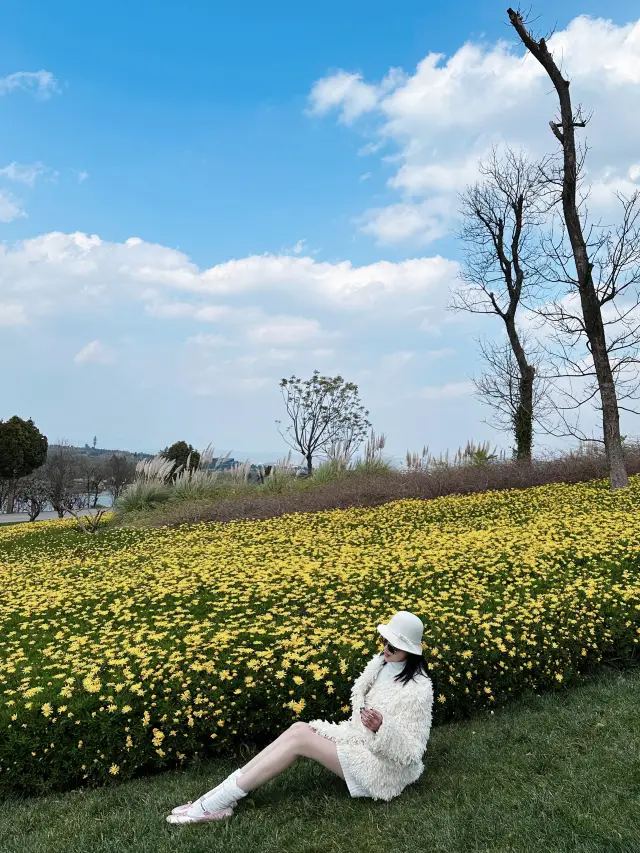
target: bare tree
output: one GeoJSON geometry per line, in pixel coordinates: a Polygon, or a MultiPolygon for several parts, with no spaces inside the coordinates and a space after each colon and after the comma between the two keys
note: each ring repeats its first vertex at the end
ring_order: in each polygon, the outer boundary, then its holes
{"type": "Polygon", "coordinates": [[[84,456],[79,457],[79,473],[82,477],[86,498],[86,506],[95,508],[106,476],[104,460],[99,457],[84,456]]]}
{"type": "Polygon", "coordinates": [[[561,190],[563,237],[569,240],[570,252],[563,255],[561,242],[555,256],[564,281],[578,298],[579,310],[573,311],[570,302],[556,302],[548,317],[557,327],[586,341],[587,365],[592,362],[595,394],[599,396],[602,418],[604,444],[609,468],[611,489],[625,488],[628,484],[619,421],[619,408],[615,372],[612,364],[617,348],[622,347],[627,357],[637,343],[637,304],[619,311],[616,320],[629,322],[617,344],[607,340],[605,309],[612,311],[614,300],[622,294],[628,295],[638,281],[638,254],[640,246],[637,224],[638,195],[623,201],[624,223],[616,235],[602,236],[590,244],[580,209],[579,186],[581,168],[584,161],[577,148],[575,130],[586,126],[587,121],[580,107],[574,112],[570,92],[570,82],[564,77],[548,48],[545,38],[535,39],[521,13],[509,8],[507,14],[522,43],[546,71],[558,95],[561,119],[550,122],[551,130],[561,146],[561,164],[556,173],[549,175],[549,184],[559,183],[561,190]],[[595,266],[599,250],[606,261],[602,270],[595,266]]]}
{"type": "Polygon", "coordinates": [[[104,468],[104,486],[111,496],[114,503],[122,493],[127,486],[134,481],[136,470],[136,462],[132,457],[122,453],[113,453],[106,462],[104,468]]]}
{"type": "Polygon", "coordinates": [[[515,437],[514,458],[527,459],[532,458],[522,452],[525,447],[531,449],[530,440],[534,424],[541,424],[545,432],[550,432],[548,418],[556,411],[550,393],[550,382],[541,372],[541,358],[538,349],[529,346],[526,336],[521,334],[520,338],[523,349],[527,354],[527,361],[534,371],[535,379],[532,389],[531,406],[523,405],[522,390],[523,380],[521,366],[517,360],[509,340],[497,342],[481,340],[479,346],[482,359],[487,367],[486,372],[472,379],[478,397],[493,410],[493,416],[485,422],[498,431],[511,432],[515,437]]]}
{"type": "Polygon", "coordinates": [[[283,433],[277,421],[279,431],[290,447],[301,452],[307,462],[307,474],[312,475],[314,454],[325,452],[338,443],[347,443],[351,454],[361,443],[370,424],[367,418],[369,412],[361,405],[357,385],[345,381],[341,376],[333,377],[321,376],[316,369],[310,379],[303,381],[295,376],[281,380],[280,386],[291,423],[283,433]]]}
{"type": "MultiPolygon", "coordinates": [[[[605,333],[605,349],[614,383],[618,410],[639,414],[630,401],[637,400],[640,390],[639,352],[640,346],[640,301],[638,291],[640,272],[640,206],[637,196],[628,199],[620,197],[623,207],[623,221],[615,230],[599,225],[588,225],[586,204],[581,211],[587,248],[592,265],[592,275],[605,333]]],[[[562,437],[571,436],[583,441],[603,441],[585,433],[579,424],[580,412],[587,405],[603,414],[598,379],[578,292],[577,277],[571,272],[572,252],[566,241],[566,229],[562,220],[558,220],[544,243],[546,258],[546,278],[552,284],[562,286],[562,293],[554,295],[535,309],[548,327],[548,341],[545,346],[549,357],[547,375],[553,382],[558,425],[549,433],[562,437]]]]}
{"type": "Polygon", "coordinates": [[[44,466],[31,473],[31,474],[19,480],[16,485],[15,498],[18,506],[29,515],[29,521],[34,522],[49,502],[49,482],[44,473],[44,466]]]}
{"type": "Polygon", "coordinates": [[[10,494],[12,486],[12,481],[4,478],[0,478],[0,512],[5,512],[6,508],[7,500],[10,494]]]}
{"type": "Polygon", "coordinates": [[[463,224],[459,235],[463,243],[464,259],[460,286],[454,292],[451,307],[475,313],[495,315],[503,321],[508,340],[508,350],[486,348],[485,361],[494,372],[475,383],[478,395],[501,414],[508,414],[508,428],[515,433],[516,458],[530,460],[533,442],[535,366],[525,349],[523,338],[517,324],[517,312],[526,299],[531,300],[540,282],[540,227],[543,213],[540,205],[541,165],[530,162],[525,154],[507,148],[502,156],[494,149],[487,161],[478,164],[482,180],[467,188],[460,198],[463,224]],[[514,385],[513,366],[517,366],[517,381],[514,385]]]}
{"type": "Polygon", "coordinates": [[[67,441],[63,440],[57,444],[50,447],[45,464],[42,468],[42,472],[48,483],[48,500],[60,518],[64,517],[65,512],[77,506],[78,500],[78,492],[76,488],[76,481],[78,473],[78,458],[75,449],[69,445],[67,441]]]}

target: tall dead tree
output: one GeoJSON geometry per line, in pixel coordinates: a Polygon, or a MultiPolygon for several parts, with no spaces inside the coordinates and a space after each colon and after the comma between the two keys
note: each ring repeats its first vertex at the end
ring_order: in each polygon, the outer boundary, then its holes
{"type": "MultiPolygon", "coordinates": [[[[622,204],[623,214],[621,222],[615,229],[597,224],[587,224],[588,216],[584,199],[580,206],[586,245],[592,268],[592,276],[605,332],[606,351],[614,381],[618,410],[640,415],[629,403],[640,396],[640,261],[640,194],[634,193],[630,198],[618,197],[622,204]]],[[[554,387],[554,408],[558,425],[546,429],[550,434],[603,444],[603,440],[588,435],[579,425],[580,414],[586,405],[602,412],[597,372],[592,358],[578,290],[573,254],[562,217],[556,215],[554,225],[543,241],[544,271],[545,279],[553,288],[553,294],[534,309],[544,321],[546,329],[547,375],[554,387]]]]}
{"type": "Polygon", "coordinates": [[[561,119],[550,122],[551,130],[561,146],[562,164],[560,176],[563,219],[575,269],[575,283],[580,303],[580,320],[593,366],[601,405],[604,442],[610,476],[611,489],[625,488],[628,483],[620,430],[618,398],[603,319],[603,294],[599,295],[593,274],[594,266],[585,237],[579,206],[579,175],[581,162],[577,152],[575,131],[577,127],[585,127],[586,122],[580,109],[574,112],[570,92],[570,82],[564,78],[547,46],[545,38],[537,40],[528,29],[521,13],[509,8],[507,12],[511,23],[525,47],[546,71],[558,95],[561,119]]]}
{"type": "Polygon", "coordinates": [[[472,379],[478,398],[492,410],[492,416],[485,421],[496,430],[513,434],[516,440],[514,454],[516,458],[530,459],[522,452],[525,439],[530,437],[536,424],[541,425],[545,433],[551,432],[549,417],[556,414],[556,405],[550,394],[550,383],[541,371],[541,355],[537,347],[531,345],[526,335],[518,334],[529,365],[535,370],[530,409],[523,405],[522,384],[522,372],[508,338],[497,342],[484,339],[479,341],[480,354],[486,368],[481,375],[472,379]]]}
{"type": "Polygon", "coordinates": [[[508,353],[486,344],[485,360],[493,371],[475,383],[478,395],[499,414],[499,424],[506,413],[515,437],[517,459],[530,460],[533,442],[535,365],[525,350],[523,338],[517,324],[517,312],[526,297],[532,297],[540,278],[538,266],[540,211],[540,165],[530,162],[524,153],[507,149],[501,157],[495,149],[488,160],[478,165],[482,180],[467,188],[460,198],[463,224],[459,234],[463,244],[464,260],[460,286],[453,293],[452,308],[497,316],[503,321],[508,340],[508,353]],[[517,383],[513,383],[513,363],[517,366],[517,383]]]}

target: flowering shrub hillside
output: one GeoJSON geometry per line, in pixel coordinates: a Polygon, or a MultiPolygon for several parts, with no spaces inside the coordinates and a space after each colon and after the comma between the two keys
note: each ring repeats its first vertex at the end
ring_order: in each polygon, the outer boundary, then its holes
{"type": "Polygon", "coordinates": [[[560,688],[606,655],[632,656],[640,639],[640,479],[635,477],[628,491],[613,493],[601,482],[387,504],[382,507],[285,516],[271,520],[148,530],[106,529],[92,537],[78,533],[73,522],[43,522],[34,527],[18,525],[0,530],[0,789],[36,790],[126,777],[272,736],[293,720],[345,714],[352,681],[378,647],[376,625],[398,609],[410,609],[424,619],[426,652],[435,685],[437,720],[492,708],[525,689],[560,688]]]}

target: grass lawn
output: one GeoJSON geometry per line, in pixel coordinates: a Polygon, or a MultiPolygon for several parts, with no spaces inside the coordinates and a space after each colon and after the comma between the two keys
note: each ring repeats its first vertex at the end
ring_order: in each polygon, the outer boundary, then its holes
{"type": "Polygon", "coordinates": [[[234,853],[421,853],[561,853],[638,853],[640,849],[640,669],[609,670],[566,692],[535,696],[474,719],[435,728],[428,748],[425,773],[418,783],[389,804],[350,799],[342,782],[320,767],[303,761],[243,802],[231,820],[209,825],[172,828],[163,819],[172,806],[203,793],[239,763],[205,763],[194,769],[163,774],[91,791],[79,791],[27,800],[7,799],[0,811],[0,850],[4,853],[234,853]]]}

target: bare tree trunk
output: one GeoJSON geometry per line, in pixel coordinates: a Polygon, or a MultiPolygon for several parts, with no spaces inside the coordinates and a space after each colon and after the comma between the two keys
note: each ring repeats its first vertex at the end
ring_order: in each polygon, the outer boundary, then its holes
{"type": "Polygon", "coordinates": [[[519,400],[517,409],[514,419],[514,431],[516,443],[516,455],[517,459],[531,462],[533,438],[533,395],[535,375],[535,367],[528,362],[516,328],[514,318],[509,311],[505,316],[505,323],[510,343],[520,371],[519,388],[519,400]]]}
{"type": "Polygon", "coordinates": [[[307,466],[307,472],[308,476],[311,476],[313,472],[312,458],[312,454],[307,454],[306,458],[307,466]]]}
{"type": "Polygon", "coordinates": [[[467,188],[460,198],[463,224],[459,233],[464,245],[464,262],[460,277],[464,285],[454,293],[453,308],[474,313],[495,314],[503,321],[508,339],[508,350],[490,346],[482,352],[493,374],[486,374],[475,382],[477,395],[496,412],[497,429],[508,430],[514,435],[516,458],[531,461],[534,420],[541,409],[536,370],[525,337],[518,329],[516,317],[520,308],[535,291],[541,277],[539,266],[539,228],[542,218],[540,203],[542,164],[531,162],[524,153],[508,149],[499,155],[495,148],[488,160],[478,163],[482,180],[467,188]]]}
{"type": "Polygon", "coordinates": [[[6,510],[9,515],[14,513],[15,498],[16,490],[16,481],[12,479],[9,483],[7,498],[7,508],[6,510]]]}
{"type": "Polygon", "coordinates": [[[516,458],[530,463],[532,458],[533,432],[533,396],[535,369],[530,367],[528,373],[520,379],[520,398],[518,407],[515,417],[514,429],[516,441],[516,458]]]}
{"type": "Polygon", "coordinates": [[[545,39],[535,40],[526,28],[522,16],[510,7],[507,12],[511,23],[524,45],[543,67],[552,81],[558,95],[560,106],[561,124],[550,122],[551,129],[563,148],[563,175],[562,202],[564,218],[572,249],[578,282],[578,287],[585,329],[599,387],[602,409],[603,433],[612,489],[625,488],[628,484],[619,423],[619,413],[615,384],[608,351],[601,309],[592,275],[593,266],[589,258],[577,204],[578,170],[575,137],[575,126],[586,126],[574,116],[569,89],[569,81],[564,79],[547,47],[545,39]]]}

